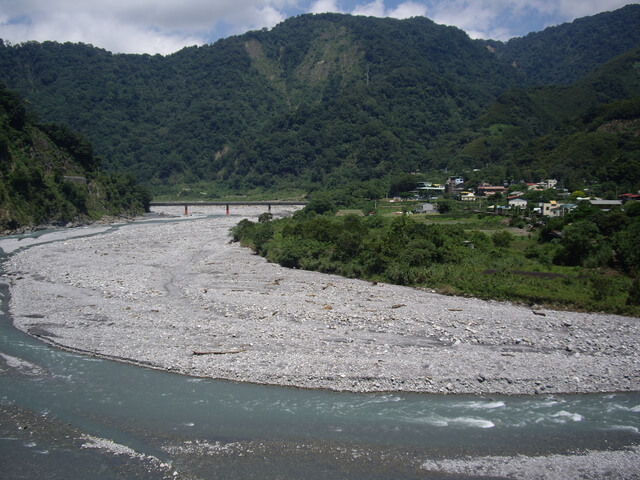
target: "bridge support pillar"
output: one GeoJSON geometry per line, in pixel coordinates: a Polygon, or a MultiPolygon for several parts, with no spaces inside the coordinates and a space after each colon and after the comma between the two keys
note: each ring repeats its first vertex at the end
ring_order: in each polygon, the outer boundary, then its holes
{"type": "Polygon", "coordinates": [[[188,206],[189,205],[185,204],[184,209],[184,215],[187,216],[188,216],[188,206]]]}
{"type": "Polygon", "coordinates": [[[229,204],[226,204],[226,215],[229,215],[230,212],[229,208],[229,204]]]}
{"type": "Polygon", "coordinates": [[[268,204],[268,212],[271,213],[271,204],[268,204]]]}

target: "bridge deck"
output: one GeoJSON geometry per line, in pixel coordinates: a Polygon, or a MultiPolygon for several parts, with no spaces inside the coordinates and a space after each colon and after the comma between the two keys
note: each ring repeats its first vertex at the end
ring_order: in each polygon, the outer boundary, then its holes
{"type": "Polygon", "coordinates": [[[169,202],[151,202],[150,206],[228,206],[258,206],[262,205],[267,206],[303,206],[308,203],[305,201],[173,201],[169,202]]]}

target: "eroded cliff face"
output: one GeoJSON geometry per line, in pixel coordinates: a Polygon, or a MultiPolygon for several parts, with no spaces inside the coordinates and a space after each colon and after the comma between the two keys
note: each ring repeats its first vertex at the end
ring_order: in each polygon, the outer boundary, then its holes
{"type": "Polygon", "coordinates": [[[621,120],[613,120],[606,123],[597,128],[598,132],[618,134],[623,134],[635,136],[640,136],[640,119],[635,119],[625,120],[619,119],[621,120]]]}

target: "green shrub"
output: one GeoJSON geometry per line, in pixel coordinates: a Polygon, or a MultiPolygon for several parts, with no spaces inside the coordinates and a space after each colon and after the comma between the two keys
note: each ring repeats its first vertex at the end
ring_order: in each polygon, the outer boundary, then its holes
{"type": "MultiPolygon", "coordinates": [[[[300,268],[403,285],[424,286],[454,294],[530,303],[549,304],[571,308],[629,314],[637,311],[640,303],[640,288],[637,279],[632,286],[630,277],[606,270],[606,275],[594,267],[608,266],[612,258],[610,238],[599,234],[597,226],[586,218],[565,226],[563,237],[532,245],[530,239],[514,236],[506,230],[500,230],[488,235],[479,230],[466,231],[478,222],[463,222],[455,224],[425,223],[405,215],[389,220],[371,217],[318,215],[313,214],[260,223],[243,220],[232,229],[233,238],[251,246],[270,260],[291,268],[300,268]],[[552,259],[561,260],[560,265],[552,265],[552,259]],[[545,273],[560,273],[555,278],[545,273]],[[466,242],[474,243],[475,248],[471,249],[466,242]]],[[[621,260],[632,265],[637,251],[633,219],[615,238],[621,260]]]]}
{"type": "Polygon", "coordinates": [[[514,236],[508,230],[504,230],[494,232],[492,236],[492,240],[495,246],[501,248],[508,248],[513,240],[514,240],[514,236]]]}
{"type": "Polygon", "coordinates": [[[593,295],[596,300],[602,300],[610,296],[614,295],[617,290],[617,286],[615,281],[611,278],[604,276],[598,275],[590,278],[591,283],[593,291],[593,295]]]}
{"type": "Polygon", "coordinates": [[[545,266],[549,266],[552,265],[553,261],[557,254],[557,252],[560,247],[557,243],[552,242],[550,243],[545,243],[541,245],[533,245],[526,247],[524,252],[524,256],[531,259],[536,260],[541,264],[545,266]]]}
{"type": "Polygon", "coordinates": [[[413,283],[414,277],[412,273],[412,269],[407,265],[403,263],[397,262],[390,263],[385,271],[385,276],[389,282],[399,285],[409,285],[413,283]]]}
{"type": "Polygon", "coordinates": [[[374,214],[367,217],[366,218],[365,223],[367,227],[377,229],[377,228],[381,228],[384,224],[384,220],[382,216],[378,214],[374,214]]]}
{"type": "Polygon", "coordinates": [[[236,242],[242,241],[243,239],[248,240],[250,234],[250,230],[256,225],[248,219],[244,219],[230,229],[233,241],[236,242]]]}
{"type": "Polygon", "coordinates": [[[265,212],[261,214],[260,215],[258,218],[259,223],[265,223],[271,221],[273,218],[273,214],[272,214],[269,212],[265,212]]]}
{"type": "Polygon", "coordinates": [[[628,295],[626,302],[627,305],[640,306],[640,276],[634,279],[629,290],[628,295]]]}
{"type": "Polygon", "coordinates": [[[625,271],[637,276],[640,271],[640,217],[636,217],[625,229],[619,232],[614,235],[613,242],[616,253],[616,259],[625,271]]]}
{"type": "Polygon", "coordinates": [[[274,226],[270,223],[264,223],[256,225],[254,229],[252,237],[253,245],[258,254],[263,254],[267,251],[263,248],[267,242],[273,238],[274,232],[274,226]]]}
{"type": "Polygon", "coordinates": [[[471,231],[468,236],[468,240],[472,243],[475,248],[485,249],[489,247],[491,240],[489,236],[483,232],[477,230],[471,231]]]}

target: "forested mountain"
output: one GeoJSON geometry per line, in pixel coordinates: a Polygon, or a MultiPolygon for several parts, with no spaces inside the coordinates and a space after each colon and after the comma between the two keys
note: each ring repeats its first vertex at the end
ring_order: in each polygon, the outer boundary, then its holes
{"type": "MultiPolygon", "coordinates": [[[[522,85],[569,82],[584,69],[585,73],[631,47],[640,45],[640,6],[634,5],[507,42],[473,41],[460,29],[438,25],[423,17],[400,20],[332,14],[305,15],[284,21],[271,30],[250,32],[201,47],[189,47],[169,56],[115,55],[90,45],[48,42],[0,46],[0,80],[24,95],[45,121],[64,122],[90,139],[107,169],[128,171],[157,191],[178,191],[187,185],[214,196],[230,191],[281,190],[291,185],[306,191],[366,182],[375,190],[390,173],[473,166],[497,166],[494,175],[529,176],[546,171],[539,158],[513,158],[523,145],[587,111],[570,109],[583,100],[541,115],[531,115],[522,101],[532,95],[537,105],[555,101],[554,89],[511,90],[522,85]],[[517,138],[517,144],[491,139],[488,153],[476,147],[502,124],[519,127],[518,135],[500,135],[502,139],[517,138]],[[539,55],[524,53],[538,49],[546,51],[545,70],[535,63],[539,55]],[[511,119],[487,120],[502,107],[510,111],[511,119]]],[[[635,86],[623,94],[612,92],[587,103],[591,106],[626,99],[635,86]]]]}
{"type": "Polygon", "coordinates": [[[106,215],[141,214],[149,206],[150,193],[137,185],[132,177],[105,174],[100,167],[100,159],[94,156],[91,144],[82,136],[59,124],[35,124],[25,108],[23,99],[0,84],[0,234],[45,224],[57,225],[94,220],[106,215]]]}
{"type": "Polygon", "coordinates": [[[110,169],[124,168],[154,185],[202,179],[227,182],[239,190],[257,185],[271,186],[273,182],[304,174],[305,182],[316,181],[346,162],[353,163],[359,174],[373,175],[365,170],[385,159],[377,176],[390,168],[417,168],[433,135],[457,130],[478,114],[501,92],[519,81],[516,70],[498,60],[482,45],[469,39],[464,32],[420,18],[403,21],[335,15],[307,15],[287,20],[269,32],[261,31],[221,40],[209,46],[188,48],[169,56],[114,55],[87,45],[32,43],[0,49],[0,70],[6,83],[22,92],[44,115],[70,124],[90,138],[110,169]],[[373,137],[380,145],[369,145],[373,137]]]}
{"type": "Polygon", "coordinates": [[[577,81],[597,67],[614,57],[640,45],[640,5],[635,4],[613,11],[578,19],[573,22],[547,28],[540,32],[533,32],[523,37],[514,38],[505,43],[492,41],[487,42],[499,58],[516,67],[525,77],[525,85],[567,85],[577,81]]]}
{"type": "Polygon", "coordinates": [[[468,174],[477,181],[486,180],[497,183],[531,179],[558,178],[564,187],[577,190],[590,185],[601,184],[600,193],[615,198],[615,192],[636,191],[640,186],[640,48],[636,48],[608,62],[574,84],[566,87],[551,86],[528,89],[512,89],[500,96],[468,129],[449,137],[449,143],[430,152],[434,157],[433,162],[437,164],[436,157],[447,159],[438,165],[460,171],[481,168],[481,172],[468,174]]]}

